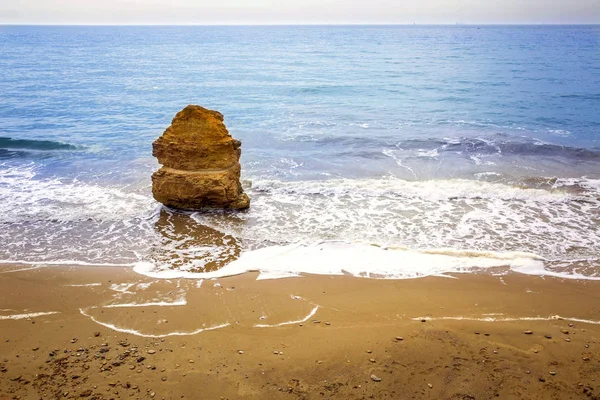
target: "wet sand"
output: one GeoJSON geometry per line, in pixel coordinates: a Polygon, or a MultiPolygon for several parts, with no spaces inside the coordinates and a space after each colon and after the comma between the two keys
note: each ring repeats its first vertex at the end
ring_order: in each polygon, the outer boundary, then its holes
{"type": "Polygon", "coordinates": [[[470,274],[405,280],[376,280],[339,276],[315,276],[256,282],[256,273],[204,282],[186,279],[155,280],[122,268],[54,267],[15,271],[23,267],[0,265],[0,399],[47,399],[70,398],[105,399],[315,399],[326,398],[353,399],[557,399],[600,399],[600,282],[568,280],[511,274],[500,276],[470,274]]]}

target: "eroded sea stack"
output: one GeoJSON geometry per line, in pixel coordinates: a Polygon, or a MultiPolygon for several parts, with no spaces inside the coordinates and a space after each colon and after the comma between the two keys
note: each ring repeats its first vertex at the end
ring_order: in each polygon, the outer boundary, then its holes
{"type": "Polygon", "coordinates": [[[153,154],[163,166],[152,175],[152,187],[153,195],[156,200],[169,207],[192,210],[213,209],[244,209],[249,207],[250,199],[243,191],[240,181],[241,167],[239,161],[241,153],[241,142],[230,135],[223,122],[223,114],[195,105],[189,105],[176,114],[171,124],[159,138],[153,142],[153,154]]]}

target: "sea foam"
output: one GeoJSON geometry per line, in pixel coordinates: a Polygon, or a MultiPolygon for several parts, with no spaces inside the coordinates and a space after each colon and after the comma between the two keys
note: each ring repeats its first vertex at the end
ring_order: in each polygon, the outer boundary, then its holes
{"type": "MultiPolygon", "coordinates": [[[[35,171],[25,168],[0,174],[0,190],[4,179],[12,189],[26,188],[31,194],[31,204],[44,210],[34,218],[26,212],[7,208],[0,222],[9,228],[0,233],[4,246],[0,251],[0,262],[33,265],[135,266],[135,270],[157,278],[182,277],[207,278],[233,275],[249,271],[259,271],[259,279],[272,279],[310,274],[337,274],[401,279],[507,266],[516,272],[572,278],[596,278],[600,276],[595,259],[600,251],[600,206],[598,180],[585,178],[571,179],[543,178],[507,183],[505,177],[490,174],[481,177],[505,180],[497,183],[481,180],[449,179],[414,181],[393,178],[333,179],[310,181],[256,180],[247,190],[253,200],[251,210],[243,213],[203,212],[178,212],[160,207],[149,198],[117,189],[113,191],[79,182],[35,181],[35,171]],[[577,270],[559,264],[582,260],[577,270]],[[72,197],[72,207],[60,207],[72,197]],[[24,245],[31,249],[26,255],[20,252],[24,245]],[[93,197],[102,191],[107,196],[93,197]],[[104,203],[111,205],[101,212],[104,203]]],[[[7,196],[13,202],[11,191],[0,191],[0,197],[7,196]]]]}
{"type": "Polygon", "coordinates": [[[384,248],[367,244],[340,242],[323,242],[308,245],[300,244],[267,247],[243,253],[240,258],[215,271],[207,272],[193,272],[177,270],[156,270],[154,263],[140,262],[133,268],[136,272],[156,278],[217,278],[258,271],[264,279],[273,279],[298,276],[302,274],[331,275],[347,275],[366,278],[393,279],[406,279],[441,275],[451,273],[465,273],[477,268],[486,269],[497,267],[509,267],[516,272],[543,274],[543,259],[535,254],[519,252],[508,252],[504,253],[475,251],[461,251],[452,249],[426,250],[414,250],[398,248],[384,248]]]}

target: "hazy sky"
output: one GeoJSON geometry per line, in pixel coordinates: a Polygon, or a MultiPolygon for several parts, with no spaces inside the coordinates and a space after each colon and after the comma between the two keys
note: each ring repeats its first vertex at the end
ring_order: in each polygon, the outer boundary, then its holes
{"type": "Polygon", "coordinates": [[[0,24],[278,24],[399,23],[553,23],[600,23],[600,0],[0,0],[0,24]]]}

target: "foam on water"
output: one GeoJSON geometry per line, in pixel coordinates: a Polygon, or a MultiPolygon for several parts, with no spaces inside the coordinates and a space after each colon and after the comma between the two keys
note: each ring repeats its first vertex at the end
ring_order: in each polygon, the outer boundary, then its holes
{"type": "Polygon", "coordinates": [[[141,283],[137,284],[137,288],[143,290],[145,290],[149,288],[154,282],[148,282],[144,283],[141,283]]]}
{"type": "Polygon", "coordinates": [[[102,283],[89,283],[87,284],[75,284],[67,285],[70,287],[93,287],[102,286],[102,283]]]}
{"type": "Polygon", "coordinates": [[[170,307],[183,306],[187,304],[186,298],[182,298],[174,301],[145,302],[147,303],[124,303],[110,304],[102,306],[104,308],[123,308],[154,307],[170,307]]]}
{"type": "Polygon", "coordinates": [[[139,283],[137,282],[133,282],[135,283],[129,283],[111,284],[109,288],[111,290],[121,293],[133,293],[128,290],[139,283]]]}
{"type": "Polygon", "coordinates": [[[300,195],[347,196],[353,198],[391,196],[399,198],[417,198],[429,201],[434,201],[458,199],[477,199],[526,200],[559,201],[570,199],[569,194],[558,191],[538,190],[534,188],[526,188],[498,183],[462,179],[411,181],[399,179],[385,178],[383,179],[349,179],[293,182],[269,181],[255,181],[252,185],[253,191],[279,195],[293,194],[300,195]]]}
{"type": "Polygon", "coordinates": [[[134,329],[118,326],[112,323],[106,322],[101,321],[87,312],[90,310],[80,309],[80,313],[84,316],[89,318],[92,321],[98,324],[114,331],[124,333],[131,334],[137,336],[149,338],[159,338],[175,336],[192,336],[206,331],[210,331],[220,329],[226,327],[231,325],[228,323],[207,327],[203,327],[192,331],[186,332],[182,332],[178,331],[161,334],[154,334],[144,333],[140,331],[134,329]]]}
{"type": "Polygon", "coordinates": [[[295,324],[302,323],[307,321],[316,314],[320,307],[320,306],[316,305],[311,311],[308,315],[301,319],[292,321],[288,321],[276,324],[256,324],[252,327],[263,328],[278,327],[295,324]]]}
{"type": "Polygon", "coordinates": [[[303,273],[316,274],[345,274],[375,278],[411,278],[509,266],[514,272],[577,279],[599,279],[600,274],[594,263],[600,248],[600,234],[596,228],[600,222],[600,207],[593,179],[561,180],[549,178],[530,187],[525,181],[518,185],[468,180],[407,181],[395,179],[342,180],[288,182],[276,181],[258,181],[249,190],[254,202],[250,211],[233,215],[220,213],[191,213],[193,221],[244,242],[244,251],[237,261],[223,263],[218,270],[195,269],[194,260],[186,267],[172,268],[171,264],[149,259],[137,264],[134,270],[156,278],[177,277],[213,278],[253,271],[259,271],[258,279],[273,279],[298,276],[303,273]],[[567,263],[589,261],[585,268],[566,268],[556,260],[567,263]]]}
{"type": "Polygon", "coordinates": [[[449,248],[495,252],[522,251],[543,255],[548,259],[569,259],[594,257],[600,250],[600,202],[595,191],[574,193],[557,187],[567,183],[554,180],[555,188],[540,189],[474,180],[451,180],[409,181],[389,178],[385,179],[310,181],[294,182],[268,181],[255,182],[251,190],[253,201],[251,212],[230,217],[214,214],[195,213],[191,216],[199,223],[253,244],[254,248],[268,244],[312,243],[316,240],[343,240],[417,249],[424,248],[449,248]]]}
{"type": "Polygon", "coordinates": [[[60,312],[54,311],[50,311],[48,312],[44,312],[26,313],[22,314],[4,315],[0,315],[0,320],[16,320],[33,318],[43,316],[58,314],[60,312]]]}
{"type": "Polygon", "coordinates": [[[47,178],[37,178],[37,168],[33,163],[20,167],[0,168],[0,223],[15,223],[34,220],[46,220],[63,222],[90,219],[106,221],[112,219],[120,220],[140,216],[140,210],[150,209],[155,203],[149,196],[133,193],[128,193],[120,189],[103,186],[86,184],[75,179],[47,178]]]}
{"type": "Polygon", "coordinates": [[[0,168],[0,243],[4,244],[0,250],[0,263],[41,265],[130,266],[135,260],[135,242],[152,230],[151,224],[155,214],[159,209],[153,199],[146,195],[135,193],[116,187],[108,187],[81,182],[76,179],[63,179],[38,176],[38,165],[29,164],[18,167],[0,168]]]}
{"type": "Polygon", "coordinates": [[[584,319],[573,317],[563,317],[558,315],[554,315],[547,317],[536,316],[534,317],[496,317],[487,315],[483,317],[456,316],[434,317],[420,317],[412,318],[412,320],[417,321],[428,320],[426,321],[443,320],[456,320],[460,321],[462,320],[484,322],[504,322],[527,321],[547,321],[562,320],[596,325],[600,325],[600,321],[594,320],[584,319]]]}
{"type": "Polygon", "coordinates": [[[260,280],[311,274],[348,274],[356,276],[391,278],[409,278],[506,266],[520,273],[596,279],[600,276],[596,260],[600,250],[600,181],[586,178],[559,179],[555,178],[517,179],[494,173],[480,175],[481,179],[446,179],[415,181],[392,178],[309,180],[301,181],[257,180],[247,189],[253,201],[251,209],[243,213],[180,213],[161,208],[149,196],[78,182],[38,178],[33,165],[0,171],[0,209],[1,239],[5,245],[0,250],[0,262],[30,264],[39,267],[48,265],[135,266],[135,270],[156,278],[194,277],[207,279],[258,270],[260,280]],[[578,261],[583,268],[569,269],[558,262],[578,261]]]}
{"type": "MultiPolygon", "coordinates": [[[[32,265],[32,267],[12,270],[0,272],[1,273],[18,272],[28,270],[33,270],[41,268],[45,268],[51,266],[76,266],[99,267],[129,267],[133,266],[133,263],[99,263],[88,262],[75,259],[47,259],[47,261],[36,261],[17,259],[8,259],[6,260],[0,260],[0,264],[17,265],[32,265]]],[[[68,249],[72,251],[76,249],[68,249]]]]}
{"type": "MultiPolygon", "coordinates": [[[[32,264],[36,264],[32,267],[20,268],[12,268],[8,270],[2,271],[0,271],[0,274],[18,272],[33,270],[34,270],[47,267],[48,266],[44,264],[40,265],[39,266],[37,262],[32,264]]],[[[23,264],[27,265],[32,263],[24,262],[4,260],[0,260],[0,264],[5,264],[18,265],[23,264]]]]}
{"type": "Polygon", "coordinates": [[[337,242],[324,242],[311,245],[296,244],[284,246],[273,246],[243,253],[241,257],[216,271],[195,273],[170,270],[160,272],[155,270],[155,265],[148,263],[139,263],[133,268],[136,272],[153,277],[173,278],[180,277],[209,279],[242,274],[246,272],[259,271],[265,280],[297,276],[301,274],[338,275],[349,275],[357,277],[387,279],[404,279],[442,275],[448,273],[466,273],[474,270],[508,266],[515,272],[544,274],[543,261],[540,257],[533,254],[516,252],[499,253],[487,252],[449,250],[415,250],[396,248],[383,248],[366,244],[337,242]]]}

